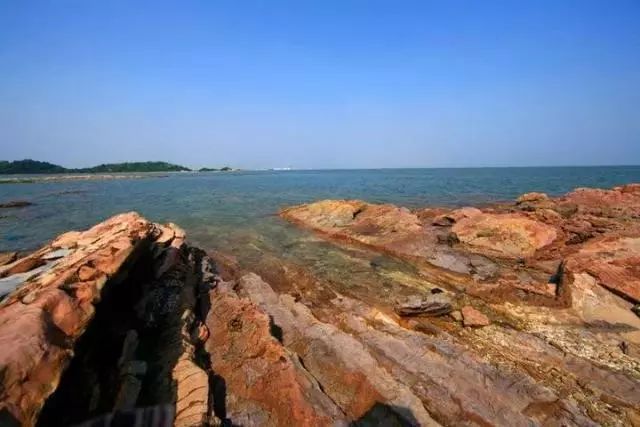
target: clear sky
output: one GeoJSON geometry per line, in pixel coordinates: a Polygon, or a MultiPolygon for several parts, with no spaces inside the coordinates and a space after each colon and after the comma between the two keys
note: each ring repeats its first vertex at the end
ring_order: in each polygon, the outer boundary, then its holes
{"type": "Polygon", "coordinates": [[[325,0],[313,1],[173,1],[1,0],[0,5],[0,159],[35,158],[74,167],[129,160],[165,160],[194,167],[228,165],[249,168],[293,166],[303,168],[640,164],[640,0],[426,1],[325,0]]]}

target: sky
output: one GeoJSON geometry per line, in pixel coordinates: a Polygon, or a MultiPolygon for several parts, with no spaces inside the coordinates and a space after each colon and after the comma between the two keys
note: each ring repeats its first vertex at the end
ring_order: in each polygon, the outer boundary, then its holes
{"type": "Polygon", "coordinates": [[[74,168],[108,162],[162,160],[194,167],[205,166],[323,168],[432,167],[640,164],[640,0],[390,1],[362,0],[172,1],[0,0],[0,159],[36,158],[74,168]]]}

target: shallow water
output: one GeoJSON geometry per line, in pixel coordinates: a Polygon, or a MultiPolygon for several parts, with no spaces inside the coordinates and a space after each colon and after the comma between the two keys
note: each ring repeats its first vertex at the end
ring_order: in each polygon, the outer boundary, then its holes
{"type": "Polygon", "coordinates": [[[18,199],[30,200],[35,205],[24,208],[0,210],[0,251],[33,249],[59,234],[72,229],[84,229],[119,212],[135,210],[154,221],[176,223],[185,229],[192,242],[207,249],[218,249],[237,256],[245,264],[256,262],[263,253],[270,253],[282,258],[306,265],[337,280],[346,274],[369,274],[370,268],[366,260],[362,262],[348,253],[289,225],[276,216],[281,207],[328,198],[356,198],[374,202],[388,202],[411,207],[430,205],[470,205],[514,198],[523,192],[542,191],[555,196],[580,186],[607,187],[632,182],[640,182],[640,166],[629,167],[506,168],[302,171],[274,171],[219,173],[178,173],[165,178],[130,179],[0,185],[0,202],[18,199]]]}

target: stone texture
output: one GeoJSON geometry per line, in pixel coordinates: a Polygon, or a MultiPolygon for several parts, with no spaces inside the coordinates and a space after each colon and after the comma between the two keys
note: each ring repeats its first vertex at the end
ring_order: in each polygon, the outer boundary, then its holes
{"type": "Polygon", "coordinates": [[[489,251],[499,256],[512,257],[530,257],[538,250],[552,243],[557,236],[556,230],[552,227],[541,222],[533,220],[519,214],[494,214],[484,213],[462,219],[452,227],[452,231],[460,242],[467,244],[472,250],[489,251]]]}
{"type": "Polygon", "coordinates": [[[516,200],[517,203],[520,204],[528,202],[538,202],[545,201],[549,199],[548,195],[546,193],[534,192],[529,192],[531,193],[526,193],[518,197],[516,200]]]}
{"type": "Polygon", "coordinates": [[[324,394],[317,382],[302,366],[295,355],[282,346],[272,334],[269,317],[248,300],[239,298],[231,289],[222,290],[218,289],[211,293],[211,309],[206,320],[211,335],[205,346],[210,355],[212,368],[224,383],[216,386],[226,391],[223,417],[235,425],[252,426],[316,425],[344,424],[344,416],[335,403],[324,394]]]}
{"type": "Polygon", "coordinates": [[[445,295],[440,293],[440,294],[422,296],[418,295],[411,296],[402,301],[397,304],[395,310],[399,315],[404,316],[424,315],[427,316],[438,316],[450,313],[453,309],[451,303],[450,298],[445,295]]]}
{"type": "Polygon", "coordinates": [[[467,327],[474,327],[489,326],[490,322],[489,318],[478,310],[471,306],[464,306],[461,310],[463,325],[467,327]]]}
{"type": "Polygon", "coordinates": [[[15,252],[7,252],[3,253],[0,253],[0,266],[2,266],[14,262],[17,257],[17,253],[15,252]]]}
{"type": "Polygon", "coordinates": [[[184,231],[174,224],[156,225],[133,213],[116,216],[88,230],[66,233],[27,257],[10,256],[0,268],[0,285],[7,294],[0,303],[0,424],[27,426],[103,422],[119,408],[140,419],[151,408],[166,408],[176,426],[213,425],[481,425],[550,426],[634,425],[640,414],[640,319],[637,315],[640,254],[640,186],[630,185],[607,190],[582,189],[561,197],[523,196],[519,201],[476,208],[430,208],[415,210],[355,201],[327,201],[286,209],[281,216],[355,250],[339,252],[344,272],[324,271],[259,251],[250,255],[259,274],[247,273],[234,256],[209,254],[187,244],[184,231]]]}
{"type": "Polygon", "coordinates": [[[640,237],[626,237],[613,236],[597,239],[587,243],[574,255],[568,259],[568,268],[574,273],[586,272],[596,278],[599,284],[616,293],[636,303],[640,302],[640,237]]]}
{"type": "Polygon", "coordinates": [[[416,425],[433,426],[438,424],[427,411],[418,397],[404,384],[396,380],[367,349],[366,345],[348,333],[331,324],[319,321],[305,305],[296,302],[290,295],[277,295],[268,284],[255,274],[248,274],[239,279],[239,292],[255,303],[271,317],[284,345],[296,353],[303,362],[304,366],[322,386],[322,390],[341,408],[351,422],[356,422],[367,417],[368,412],[379,403],[383,403],[386,413],[397,419],[397,425],[416,425]]]}
{"type": "MultiPolygon", "coordinates": [[[[3,368],[0,391],[0,410],[7,421],[26,426],[34,425],[46,400],[57,388],[64,372],[74,356],[74,346],[92,324],[96,313],[96,304],[101,303],[105,291],[121,284],[138,259],[155,251],[158,264],[166,264],[168,253],[167,246],[175,243],[173,250],[183,251],[182,243],[176,243],[176,239],[157,242],[158,227],[133,212],[116,216],[85,231],[66,233],[48,245],[32,254],[0,267],[0,280],[15,286],[0,304],[0,364],[3,368]]],[[[123,354],[120,366],[121,378],[114,374],[120,383],[115,409],[131,409],[135,405],[141,390],[144,372],[134,367],[146,365],[143,361],[130,360],[136,346],[127,356],[123,354]]],[[[180,391],[183,387],[181,380],[182,364],[176,368],[176,382],[180,391]]],[[[204,415],[208,417],[207,410],[208,390],[204,390],[204,415]]],[[[193,353],[186,352],[183,364],[188,364],[193,358],[193,353]]],[[[181,353],[188,340],[176,347],[181,353]]],[[[208,388],[208,375],[204,374],[203,384],[208,388]]],[[[182,232],[175,227],[173,235],[178,235],[182,232]]],[[[198,396],[191,393],[190,401],[198,396]]],[[[176,268],[175,262],[169,269],[176,268]]],[[[194,370],[184,369],[190,373],[194,370]]]]}

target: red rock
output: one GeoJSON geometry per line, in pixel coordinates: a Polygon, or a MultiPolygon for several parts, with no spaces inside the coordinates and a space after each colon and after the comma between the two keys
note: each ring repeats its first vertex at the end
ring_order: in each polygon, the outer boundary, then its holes
{"type": "Polygon", "coordinates": [[[437,216],[433,221],[433,225],[444,226],[448,226],[453,224],[461,220],[461,219],[473,217],[483,213],[482,211],[476,208],[470,207],[465,207],[437,216]]]}
{"type": "Polygon", "coordinates": [[[0,381],[0,400],[8,415],[21,425],[28,426],[34,425],[45,400],[56,388],[63,372],[73,355],[72,346],[86,330],[95,313],[94,304],[100,301],[106,278],[96,270],[104,271],[110,275],[121,272],[143,240],[149,237],[151,224],[133,212],[116,216],[84,232],[67,233],[54,241],[51,245],[13,263],[0,268],[0,275],[22,277],[27,281],[6,297],[0,306],[0,364],[3,368],[3,375],[0,381]],[[59,247],[75,248],[61,258],[50,261],[52,253],[59,247]]]}
{"type": "MultiPolygon", "coordinates": [[[[250,425],[487,425],[616,425],[633,419],[640,404],[637,359],[640,347],[640,320],[633,312],[640,274],[640,228],[635,205],[640,186],[626,186],[607,190],[581,190],[560,198],[524,197],[533,209],[513,203],[456,210],[430,209],[414,210],[355,201],[328,201],[287,209],[282,216],[343,244],[357,244],[398,257],[414,266],[390,271],[396,261],[364,251],[351,251],[345,261],[359,266],[342,274],[308,269],[263,253],[253,257],[264,278],[243,272],[240,261],[221,255],[222,276],[204,253],[186,244],[184,232],[174,225],[158,226],[132,213],[117,216],[86,231],[65,234],[37,252],[0,267],[0,285],[20,285],[0,303],[0,416],[19,425],[75,424],[84,421],[94,400],[104,413],[122,407],[162,403],[174,408],[176,426],[233,424],[250,425]],[[483,326],[496,319],[492,327],[467,330],[444,316],[407,320],[394,313],[394,302],[410,295],[421,295],[436,287],[451,300],[450,306],[465,306],[459,314],[464,326],[483,326]],[[444,226],[431,225],[442,214],[451,216],[444,226]]],[[[408,308],[422,308],[422,300],[408,308]]]]}
{"type": "Polygon", "coordinates": [[[466,306],[461,309],[461,313],[463,318],[463,325],[466,327],[478,327],[490,325],[490,321],[488,317],[476,309],[471,306],[466,306]]]}
{"type": "Polygon", "coordinates": [[[404,208],[399,208],[392,205],[375,205],[353,200],[346,201],[334,200],[326,200],[281,211],[282,216],[292,221],[325,233],[337,235],[347,240],[352,239],[367,244],[378,245],[396,242],[422,231],[421,223],[416,214],[404,208]]]}
{"type": "Polygon", "coordinates": [[[585,272],[595,277],[600,285],[634,302],[640,302],[640,237],[620,237],[612,236],[598,239],[587,243],[573,256],[569,258],[567,265],[571,272],[576,273],[585,272]]]}
{"type": "Polygon", "coordinates": [[[486,213],[465,218],[459,221],[452,227],[452,231],[462,243],[466,244],[474,250],[487,250],[499,255],[509,257],[530,257],[538,250],[552,243],[558,235],[555,228],[541,222],[533,220],[519,214],[491,214],[486,213]]]}
{"type": "Polygon", "coordinates": [[[559,204],[573,204],[579,207],[580,212],[585,213],[589,213],[612,218],[621,217],[632,217],[636,218],[640,217],[640,191],[637,190],[639,184],[630,184],[628,185],[614,188],[610,190],[587,188],[579,188],[559,199],[559,204]]]}
{"type": "Polygon", "coordinates": [[[210,331],[210,338],[206,344],[213,370],[224,379],[227,394],[226,415],[235,424],[248,426],[291,425],[329,425],[342,419],[341,412],[321,390],[311,376],[305,373],[304,369],[293,355],[289,352],[271,335],[269,317],[247,300],[238,298],[232,291],[214,291],[211,296],[211,310],[207,318],[207,325],[210,331]]]}

